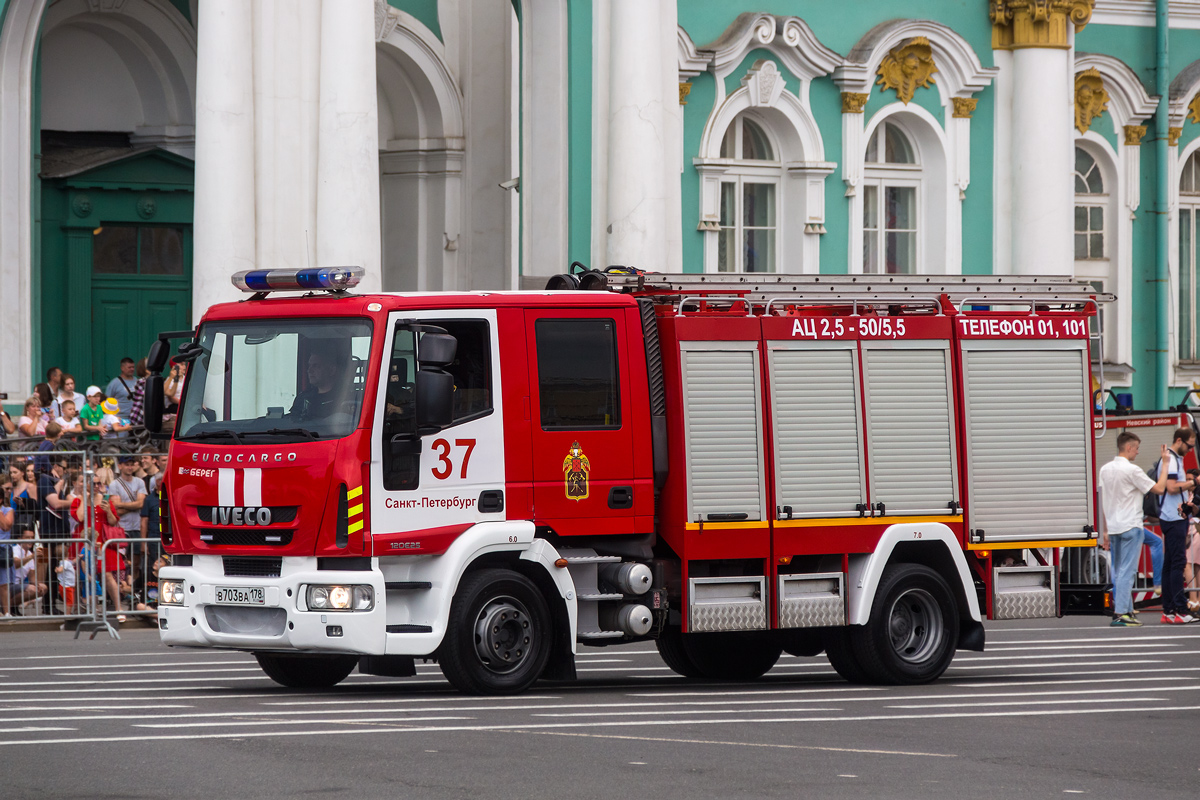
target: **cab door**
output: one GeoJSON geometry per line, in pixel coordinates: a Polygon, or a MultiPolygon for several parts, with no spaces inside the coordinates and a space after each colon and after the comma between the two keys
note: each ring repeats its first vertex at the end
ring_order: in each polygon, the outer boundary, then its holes
{"type": "Polygon", "coordinates": [[[531,408],[535,523],[553,528],[560,536],[636,533],[635,508],[653,499],[634,496],[652,490],[635,484],[633,428],[634,409],[629,388],[629,350],[623,309],[542,309],[526,311],[531,408]]]}

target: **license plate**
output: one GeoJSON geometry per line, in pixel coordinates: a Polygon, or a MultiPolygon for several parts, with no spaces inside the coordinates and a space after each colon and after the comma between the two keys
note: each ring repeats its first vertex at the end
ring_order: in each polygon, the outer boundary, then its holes
{"type": "Polygon", "coordinates": [[[261,587],[216,587],[216,603],[231,605],[265,605],[265,590],[261,587]]]}

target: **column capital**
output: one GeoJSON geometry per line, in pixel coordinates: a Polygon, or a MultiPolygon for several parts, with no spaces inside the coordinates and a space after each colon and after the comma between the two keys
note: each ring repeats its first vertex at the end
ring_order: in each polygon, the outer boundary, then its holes
{"type": "Polygon", "coordinates": [[[1149,128],[1145,125],[1124,125],[1124,143],[1129,146],[1140,146],[1142,140],[1146,135],[1149,128]]]}
{"type": "Polygon", "coordinates": [[[689,96],[693,85],[689,82],[679,82],[678,87],[678,101],[680,105],[686,105],[687,103],[685,98],[689,96]]]}
{"type": "Polygon", "coordinates": [[[967,98],[953,97],[952,100],[953,109],[952,118],[971,118],[977,106],[978,102],[978,98],[967,98]]]}
{"type": "Polygon", "coordinates": [[[1068,49],[1068,23],[1074,24],[1076,33],[1082,30],[1090,20],[1096,0],[989,0],[989,15],[993,28],[993,49],[1050,48],[1068,49]]]}
{"type": "Polygon", "coordinates": [[[1182,127],[1168,127],[1168,136],[1167,140],[1170,147],[1174,147],[1178,145],[1183,131],[1182,127]]]}
{"type": "Polygon", "coordinates": [[[841,106],[843,114],[863,114],[865,106],[869,98],[869,93],[841,92],[841,106]]]}

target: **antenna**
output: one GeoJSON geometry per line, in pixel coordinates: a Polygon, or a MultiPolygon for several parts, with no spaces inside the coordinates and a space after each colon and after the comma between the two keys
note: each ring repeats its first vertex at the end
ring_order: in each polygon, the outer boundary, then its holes
{"type": "Polygon", "coordinates": [[[305,230],[306,248],[306,266],[311,267],[311,254],[309,240],[309,233],[308,229],[305,230]]]}

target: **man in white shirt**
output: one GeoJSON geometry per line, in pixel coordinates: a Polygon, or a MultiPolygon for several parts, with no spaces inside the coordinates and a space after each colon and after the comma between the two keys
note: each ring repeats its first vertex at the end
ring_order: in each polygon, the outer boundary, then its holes
{"type": "Polygon", "coordinates": [[[1133,613],[1132,600],[1132,588],[1143,541],[1143,497],[1148,491],[1160,495],[1164,493],[1167,485],[1170,457],[1168,446],[1162,445],[1158,482],[1152,481],[1144,471],[1133,463],[1140,449],[1140,437],[1125,430],[1117,438],[1118,455],[1100,469],[1099,474],[1106,530],[1101,539],[1101,546],[1112,550],[1114,626],[1137,626],[1141,624],[1133,613]]]}

